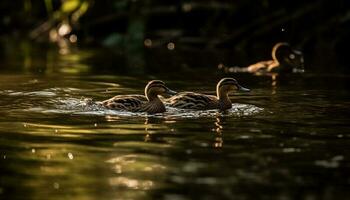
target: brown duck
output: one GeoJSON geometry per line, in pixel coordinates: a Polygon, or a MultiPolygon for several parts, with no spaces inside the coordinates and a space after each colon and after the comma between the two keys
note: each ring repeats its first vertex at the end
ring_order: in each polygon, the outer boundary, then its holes
{"type": "Polygon", "coordinates": [[[159,98],[158,95],[173,95],[177,93],[171,90],[165,86],[165,83],[159,80],[152,80],[146,85],[145,90],[145,95],[118,95],[111,98],[102,102],[102,105],[107,108],[115,110],[121,110],[133,112],[146,112],[150,114],[159,113],[165,112],[166,110],[165,106],[159,98]]]}
{"type": "Polygon", "coordinates": [[[248,92],[250,90],[239,85],[235,79],[231,78],[223,78],[217,83],[216,90],[217,96],[209,95],[202,94],[193,92],[182,92],[167,99],[163,101],[167,106],[184,109],[188,109],[205,110],[213,109],[226,110],[232,108],[231,100],[229,98],[228,93],[232,91],[243,91],[248,92]]]}
{"type": "Polygon", "coordinates": [[[292,49],[290,45],[287,43],[278,43],[273,47],[272,52],[272,60],[262,61],[259,62],[251,65],[246,68],[246,72],[257,73],[280,72],[284,72],[303,71],[304,60],[302,52],[292,49]]]}

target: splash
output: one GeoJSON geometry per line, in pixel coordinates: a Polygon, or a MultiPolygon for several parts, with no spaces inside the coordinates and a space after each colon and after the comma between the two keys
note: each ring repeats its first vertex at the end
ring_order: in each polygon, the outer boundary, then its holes
{"type": "Polygon", "coordinates": [[[166,106],[166,113],[151,114],[143,113],[144,112],[136,113],[119,110],[113,110],[105,108],[98,101],[94,101],[93,99],[84,97],[78,98],[75,96],[83,94],[81,90],[74,88],[51,88],[42,90],[26,92],[20,91],[7,90],[1,91],[1,94],[13,98],[12,102],[16,102],[16,105],[6,105],[13,110],[38,113],[66,114],[100,116],[129,117],[145,117],[168,118],[201,118],[206,117],[229,116],[238,117],[255,115],[263,111],[263,109],[254,105],[236,103],[232,104],[232,108],[224,112],[220,112],[217,110],[195,110],[174,108],[166,106]],[[24,96],[29,98],[21,98],[24,96]]]}
{"type": "MultiPolygon", "coordinates": [[[[56,109],[50,111],[53,111],[63,113],[68,113],[82,115],[106,115],[113,116],[136,117],[144,117],[148,116],[163,118],[197,118],[206,117],[229,116],[234,116],[238,117],[254,115],[259,113],[263,111],[263,108],[260,108],[254,105],[246,104],[242,104],[236,103],[232,104],[232,108],[224,112],[220,112],[217,110],[194,110],[173,108],[166,106],[166,113],[149,114],[142,112],[137,113],[125,111],[108,109],[102,106],[99,102],[95,102],[91,99],[85,98],[79,99],[73,98],[59,99],[55,105],[56,109]]],[[[48,112],[49,110],[45,111],[48,112]]]]}

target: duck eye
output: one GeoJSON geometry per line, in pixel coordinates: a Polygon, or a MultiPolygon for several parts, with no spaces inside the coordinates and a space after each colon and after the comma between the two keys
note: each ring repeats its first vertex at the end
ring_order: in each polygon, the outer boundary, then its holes
{"type": "Polygon", "coordinates": [[[295,59],[295,55],[294,54],[290,54],[289,57],[291,59],[295,59]]]}

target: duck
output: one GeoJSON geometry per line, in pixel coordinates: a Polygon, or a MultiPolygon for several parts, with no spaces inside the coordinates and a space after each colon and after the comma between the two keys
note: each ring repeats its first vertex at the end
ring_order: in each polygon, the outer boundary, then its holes
{"type": "Polygon", "coordinates": [[[217,96],[198,93],[192,92],[181,92],[169,98],[164,100],[165,105],[172,107],[183,109],[207,110],[214,109],[218,109],[222,111],[232,108],[232,104],[230,99],[228,95],[229,92],[237,90],[239,91],[248,92],[250,91],[250,89],[243,87],[233,78],[222,78],[217,84],[216,88],[216,92],[217,96]]]}
{"type": "Polygon", "coordinates": [[[166,111],[165,105],[163,103],[159,98],[158,95],[162,95],[166,96],[171,95],[175,95],[176,92],[166,87],[164,82],[159,80],[152,80],[146,85],[145,90],[145,95],[139,95],[135,94],[127,95],[118,95],[106,100],[102,101],[101,104],[103,107],[114,110],[120,110],[134,112],[145,112],[149,114],[162,113],[166,111]]]}
{"type": "Polygon", "coordinates": [[[304,66],[304,60],[302,52],[296,50],[291,47],[288,43],[284,42],[280,42],[276,44],[275,44],[272,50],[272,60],[262,61],[258,62],[247,67],[245,71],[252,73],[264,74],[265,73],[296,72],[303,72],[304,66]]]}

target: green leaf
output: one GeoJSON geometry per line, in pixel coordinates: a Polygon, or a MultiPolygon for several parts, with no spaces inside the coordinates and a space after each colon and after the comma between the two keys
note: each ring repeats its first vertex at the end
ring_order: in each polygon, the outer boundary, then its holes
{"type": "Polygon", "coordinates": [[[80,4],[80,0],[68,0],[64,1],[61,7],[61,10],[66,13],[69,13],[74,11],[78,8],[80,4]]]}

